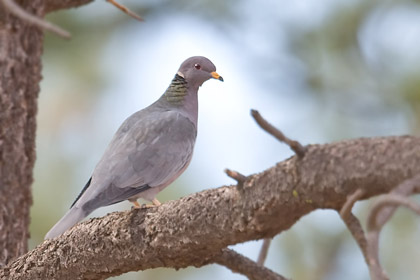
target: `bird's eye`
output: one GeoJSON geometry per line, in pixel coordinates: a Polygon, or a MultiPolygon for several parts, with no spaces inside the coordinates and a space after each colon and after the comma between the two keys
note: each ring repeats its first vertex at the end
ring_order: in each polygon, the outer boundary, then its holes
{"type": "Polygon", "coordinates": [[[201,66],[199,64],[195,64],[194,66],[196,70],[197,68],[197,70],[201,69],[201,66]]]}

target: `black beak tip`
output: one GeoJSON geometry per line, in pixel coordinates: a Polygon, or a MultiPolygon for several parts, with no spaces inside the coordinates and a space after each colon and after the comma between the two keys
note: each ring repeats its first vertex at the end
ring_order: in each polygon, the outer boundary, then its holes
{"type": "Polygon", "coordinates": [[[224,80],[222,76],[221,75],[218,79],[223,82],[224,82],[224,80]]]}

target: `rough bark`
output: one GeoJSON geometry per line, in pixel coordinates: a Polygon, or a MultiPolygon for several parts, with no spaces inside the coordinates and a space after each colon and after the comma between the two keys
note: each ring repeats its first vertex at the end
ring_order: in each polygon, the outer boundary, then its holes
{"type": "MultiPolygon", "coordinates": [[[[41,76],[42,31],[30,26],[10,14],[5,10],[0,1],[0,267],[4,266],[8,261],[21,255],[27,251],[27,240],[29,236],[28,228],[29,224],[29,209],[32,202],[31,192],[32,174],[35,158],[35,140],[37,101],[41,76]]],[[[26,0],[17,2],[33,14],[43,16],[41,0],[26,0]]]]}
{"type": "Polygon", "coordinates": [[[303,158],[292,157],[261,173],[249,176],[240,189],[235,186],[228,186],[202,191],[175,201],[170,201],[157,208],[112,213],[102,218],[98,218],[79,224],[56,239],[45,241],[32,251],[17,259],[0,272],[0,279],[103,279],[126,272],[159,267],[183,268],[189,266],[199,267],[216,261],[218,256],[226,246],[251,240],[271,237],[289,228],[303,216],[316,209],[341,209],[348,196],[360,188],[364,190],[364,195],[361,199],[388,192],[402,182],[420,172],[420,138],[405,136],[384,138],[358,139],[323,145],[309,145],[303,158]]]}

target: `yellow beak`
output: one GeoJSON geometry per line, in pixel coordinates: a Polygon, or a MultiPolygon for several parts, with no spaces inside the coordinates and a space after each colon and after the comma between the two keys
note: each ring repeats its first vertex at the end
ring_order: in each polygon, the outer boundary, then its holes
{"type": "Polygon", "coordinates": [[[211,72],[211,76],[214,78],[219,80],[223,82],[224,80],[219,74],[215,72],[211,72]]]}

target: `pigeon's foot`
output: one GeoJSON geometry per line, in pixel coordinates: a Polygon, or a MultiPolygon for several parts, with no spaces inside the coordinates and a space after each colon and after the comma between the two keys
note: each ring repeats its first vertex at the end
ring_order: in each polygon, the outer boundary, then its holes
{"type": "Polygon", "coordinates": [[[161,205],[160,200],[159,202],[156,198],[152,200],[152,203],[154,204],[145,204],[141,205],[136,201],[130,201],[134,204],[133,209],[150,208],[156,207],[161,205]]]}
{"type": "Polygon", "coordinates": [[[143,207],[147,208],[151,208],[160,206],[161,204],[156,198],[152,200],[152,203],[154,204],[144,204],[143,207]]]}
{"type": "Polygon", "coordinates": [[[154,205],[155,206],[160,206],[161,204],[155,197],[152,201],[152,202],[154,205]]]}
{"type": "Polygon", "coordinates": [[[129,201],[132,202],[134,204],[133,208],[135,209],[139,209],[143,207],[137,202],[139,201],[129,201]]]}

